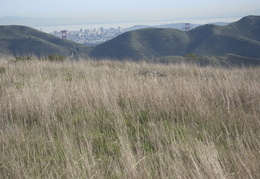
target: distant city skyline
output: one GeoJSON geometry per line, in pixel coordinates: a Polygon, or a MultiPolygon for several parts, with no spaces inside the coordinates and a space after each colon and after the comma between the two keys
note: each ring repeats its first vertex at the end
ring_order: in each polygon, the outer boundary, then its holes
{"type": "Polygon", "coordinates": [[[72,19],[79,18],[92,23],[97,22],[108,22],[146,21],[170,19],[189,19],[210,18],[241,17],[247,15],[260,15],[260,0],[221,0],[217,1],[209,0],[184,0],[180,1],[172,0],[99,0],[96,1],[92,0],[43,0],[45,1],[37,0],[2,0],[1,5],[0,18],[14,16],[18,17],[41,18],[65,18],[72,19]]]}

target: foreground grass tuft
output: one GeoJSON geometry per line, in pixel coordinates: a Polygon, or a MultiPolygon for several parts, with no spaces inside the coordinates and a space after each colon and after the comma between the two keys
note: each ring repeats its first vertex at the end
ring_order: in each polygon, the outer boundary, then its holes
{"type": "Polygon", "coordinates": [[[56,63],[48,61],[28,61],[13,63],[9,63],[5,60],[0,60],[0,176],[4,178],[242,178],[260,178],[260,157],[259,153],[260,139],[260,68],[225,69],[182,64],[176,65],[168,65],[126,62],[98,61],[89,61],[56,63]],[[148,75],[139,74],[143,71],[149,71],[148,75]]]}

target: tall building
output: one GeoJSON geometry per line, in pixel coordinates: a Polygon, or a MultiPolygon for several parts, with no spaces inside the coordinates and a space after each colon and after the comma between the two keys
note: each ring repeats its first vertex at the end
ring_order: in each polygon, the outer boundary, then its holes
{"type": "Polygon", "coordinates": [[[118,26],[118,30],[119,32],[123,32],[125,30],[120,26],[118,26]]]}
{"type": "Polygon", "coordinates": [[[100,30],[101,35],[104,31],[104,28],[102,26],[100,29],[100,30]]]}

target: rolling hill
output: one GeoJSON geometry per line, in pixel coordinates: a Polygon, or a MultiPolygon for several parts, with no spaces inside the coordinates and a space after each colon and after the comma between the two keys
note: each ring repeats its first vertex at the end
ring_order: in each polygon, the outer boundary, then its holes
{"type": "Polygon", "coordinates": [[[249,58],[260,58],[260,16],[247,16],[238,21],[225,26],[209,25],[201,26],[189,31],[185,32],[179,30],[173,29],[149,28],[127,32],[109,41],[95,47],[91,53],[91,56],[98,58],[129,59],[135,60],[159,58],[165,56],[184,56],[187,54],[195,54],[199,56],[224,56],[228,54],[232,54],[249,58]]]}
{"type": "Polygon", "coordinates": [[[120,59],[129,58],[134,60],[145,59],[150,59],[154,57],[164,56],[171,55],[175,52],[179,54],[183,54],[189,43],[189,38],[185,32],[174,29],[152,28],[147,28],[149,29],[144,29],[127,32],[109,41],[95,47],[91,54],[92,56],[97,57],[107,57],[111,58],[120,59]]]}
{"type": "Polygon", "coordinates": [[[72,56],[76,57],[89,55],[91,48],[80,44],[75,43],[71,41],[61,39],[26,26],[19,26],[11,25],[9,26],[0,26],[0,55],[10,55],[17,56],[34,55],[38,57],[45,56],[51,54],[58,54],[68,56],[72,56]]]}
{"type": "Polygon", "coordinates": [[[189,31],[181,31],[176,29],[166,28],[150,28],[131,31],[124,33],[113,39],[95,47],[89,47],[66,40],[61,39],[34,29],[29,27],[21,26],[0,26],[0,55],[26,56],[31,55],[35,55],[39,57],[46,56],[50,54],[58,54],[68,56],[80,57],[89,56],[97,59],[101,58],[118,59],[116,60],[128,59],[137,61],[140,60],[163,61],[179,61],[188,54],[193,54],[199,57],[205,61],[205,57],[214,61],[219,61],[233,63],[256,65],[260,65],[260,16],[247,16],[238,21],[225,26],[210,25],[210,24],[201,26],[189,31]]]}

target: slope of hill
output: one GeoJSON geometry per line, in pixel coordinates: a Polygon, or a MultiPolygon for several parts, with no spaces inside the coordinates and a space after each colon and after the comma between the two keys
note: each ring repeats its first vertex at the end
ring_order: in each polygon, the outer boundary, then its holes
{"type": "Polygon", "coordinates": [[[190,36],[190,44],[188,50],[187,48],[187,53],[192,53],[200,55],[207,55],[214,56],[230,54],[234,54],[247,57],[256,58],[260,58],[260,16],[247,16],[238,21],[226,26],[206,25],[197,28],[186,33],[190,36]]]}
{"type": "Polygon", "coordinates": [[[0,54],[5,55],[23,56],[26,55],[35,55],[39,57],[44,56],[51,54],[58,54],[77,57],[80,56],[84,56],[88,55],[91,49],[83,45],[75,43],[70,41],[64,40],[42,32],[29,27],[23,26],[15,26],[0,26],[0,54]]]}
{"type": "Polygon", "coordinates": [[[233,54],[246,57],[255,58],[260,58],[260,16],[247,16],[238,21],[225,26],[209,25],[204,25],[187,32],[173,29],[163,29],[151,28],[127,32],[109,41],[95,47],[90,55],[97,58],[104,57],[120,59],[129,58],[135,60],[157,58],[165,56],[173,56],[171,55],[183,56],[187,54],[195,54],[201,56],[223,56],[227,54],[233,54]]]}
{"type": "Polygon", "coordinates": [[[92,51],[91,55],[95,57],[106,57],[119,59],[130,58],[134,60],[145,59],[154,57],[171,55],[174,53],[178,55],[184,54],[189,42],[189,38],[185,32],[173,29],[166,29],[148,28],[144,29],[127,32],[109,41],[98,46],[92,51]]]}

